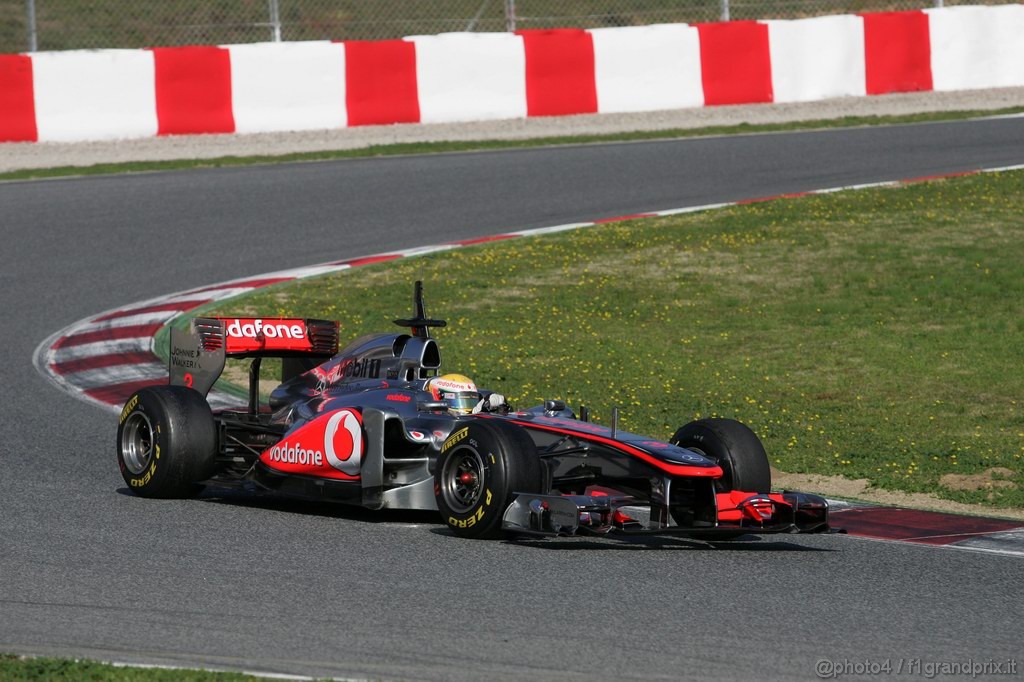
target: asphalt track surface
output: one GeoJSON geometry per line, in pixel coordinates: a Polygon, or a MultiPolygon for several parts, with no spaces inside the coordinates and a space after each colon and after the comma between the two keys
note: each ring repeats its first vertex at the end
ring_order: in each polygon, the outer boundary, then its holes
{"type": "Polygon", "coordinates": [[[458,540],[429,514],[373,514],[339,508],[243,499],[145,500],[127,494],[114,461],[115,418],[54,388],[32,366],[33,351],[51,333],[89,314],[169,292],[288,267],[499,232],[699,204],[1024,163],[1024,118],[882,128],[251,167],[0,184],[0,349],[0,425],[0,651],[85,656],[103,659],[374,679],[814,679],[817,660],[894,666],[901,660],[1000,662],[1021,658],[1024,562],[1015,557],[833,536],[800,536],[718,545],[678,540],[512,544],[458,540]]]}

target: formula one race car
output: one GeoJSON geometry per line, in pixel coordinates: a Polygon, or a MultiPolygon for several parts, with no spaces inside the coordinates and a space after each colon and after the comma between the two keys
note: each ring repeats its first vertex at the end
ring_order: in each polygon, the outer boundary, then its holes
{"type": "Polygon", "coordinates": [[[116,449],[123,478],[132,491],[148,498],[193,496],[207,483],[232,484],[306,499],[335,501],[375,509],[436,509],[455,534],[467,537],[666,534],[725,539],[749,533],[827,532],[829,507],[823,498],[803,493],[772,492],[768,459],[753,431],[733,420],[705,419],[682,426],[668,443],[618,430],[616,410],[608,427],[592,423],[584,406],[578,416],[559,399],[525,410],[512,410],[497,393],[478,391],[464,376],[438,376],[442,356],[429,328],[446,326],[444,321],[426,318],[420,281],[415,285],[413,318],[394,321],[411,332],[363,336],[338,352],[338,323],[313,319],[194,318],[187,329],[171,331],[169,385],[141,389],[126,402],[120,414],[116,449]],[[206,397],[223,370],[226,357],[251,358],[248,408],[212,411],[206,397]],[[260,405],[260,364],[263,357],[283,357],[283,382],[270,394],[269,405],[260,405]]]}

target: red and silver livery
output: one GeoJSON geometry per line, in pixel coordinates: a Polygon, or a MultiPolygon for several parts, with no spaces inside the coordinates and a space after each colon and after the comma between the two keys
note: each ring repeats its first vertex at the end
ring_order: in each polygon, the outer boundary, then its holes
{"type": "Polygon", "coordinates": [[[339,324],[326,320],[258,317],[194,318],[186,328],[171,330],[168,385],[144,389],[131,397],[120,414],[117,440],[118,460],[125,482],[137,494],[153,497],[193,495],[205,485],[229,486],[366,507],[437,510],[451,531],[465,537],[670,534],[724,541],[749,533],[828,532],[827,501],[814,495],[773,490],[767,456],[755,433],[740,423],[722,418],[685,423],[668,441],[620,431],[616,409],[608,425],[592,423],[586,407],[571,408],[558,399],[515,411],[491,391],[479,390],[480,402],[471,414],[455,413],[427,387],[440,373],[441,353],[430,331],[447,323],[426,317],[421,283],[415,283],[412,318],[394,320],[404,331],[362,336],[339,350],[339,324]],[[212,410],[205,397],[222,374],[227,357],[250,359],[248,405],[246,409],[212,410]],[[260,393],[260,364],[265,357],[282,358],[282,379],[265,402],[260,393]]]}

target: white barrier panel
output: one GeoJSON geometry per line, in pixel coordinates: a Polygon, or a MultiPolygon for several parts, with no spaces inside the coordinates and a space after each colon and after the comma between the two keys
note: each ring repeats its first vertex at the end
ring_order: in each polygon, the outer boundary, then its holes
{"type": "Polygon", "coordinates": [[[864,28],[863,20],[858,16],[843,15],[788,21],[764,21],[768,28],[774,102],[801,102],[848,96],[862,96],[866,95],[864,28]]]}
{"type": "Polygon", "coordinates": [[[599,113],[649,111],[704,106],[704,99],[701,72],[700,44],[697,29],[683,24],[637,27],[595,29],[590,31],[593,38],[595,58],[595,75],[599,113]]]}
{"type": "Polygon", "coordinates": [[[153,53],[147,50],[113,50],[91,51],[76,51],[36,53],[32,55],[34,78],[34,98],[39,141],[67,141],[123,139],[156,136],[158,128],[155,88],[155,71],[153,53]]]}
{"type": "Polygon", "coordinates": [[[344,46],[340,43],[318,41],[312,42],[250,44],[227,46],[230,51],[233,112],[237,132],[243,133],[310,130],[338,128],[347,126],[344,46]]]}
{"type": "Polygon", "coordinates": [[[927,11],[929,18],[931,50],[931,61],[934,89],[938,91],[1020,86],[1024,85],[1024,6],[1018,4],[986,7],[966,6],[927,11]]]}
{"type": "Polygon", "coordinates": [[[450,33],[433,36],[419,36],[408,38],[416,45],[416,65],[421,123],[426,123],[523,118],[527,116],[525,53],[522,38],[514,34],[500,33],[450,33]]]}

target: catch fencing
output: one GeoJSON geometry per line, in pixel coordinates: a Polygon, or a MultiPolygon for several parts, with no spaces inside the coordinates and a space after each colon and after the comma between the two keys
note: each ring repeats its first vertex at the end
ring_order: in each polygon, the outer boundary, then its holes
{"type": "Polygon", "coordinates": [[[0,0],[0,53],[102,48],[138,48],[158,46],[205,45],[314,40],[376,40],[452,32],[496,32],[558,27],[594,28],[757,19],[796,19],[823,15],[920,9],[965,4],[1009,4],[994,0],[270,0],[89,0],[0,0]]]}

